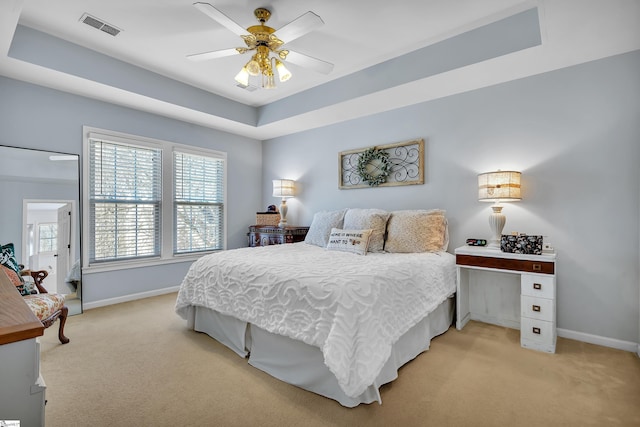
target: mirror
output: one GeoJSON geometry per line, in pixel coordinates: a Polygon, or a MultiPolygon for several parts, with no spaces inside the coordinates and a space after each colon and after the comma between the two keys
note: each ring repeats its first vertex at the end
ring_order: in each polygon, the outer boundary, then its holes
{"type": "Polygon", "coordinates": [[[0,210],[0,243],[14,243],[17,260],[27,269],[48,271],[48,275],[43,284],[48,291],[65,294],[69,315],[82,313],[82,296],[79,199],[80,193],[79,166],[79,156],[63,153],[4,146],[0,146],[0,176],[4,190],[2,206],[0,210]]]}

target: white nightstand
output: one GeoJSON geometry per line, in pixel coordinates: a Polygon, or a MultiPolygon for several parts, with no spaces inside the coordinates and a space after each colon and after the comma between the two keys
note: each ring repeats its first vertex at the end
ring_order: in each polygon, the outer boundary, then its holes
{"type": "Polygon", "coordinates": [[[465,246],[455,249],[457,272],[457,315],[456,326],[460,331],[470,319],[475,320],[469,308],[469,270],[481,270],[511,273],[520,275],[520,299],[521,315],[520,319],[521,345],[524,347],[555,354],[556,337],[556,254],[529,255],[513,254],[483,247],[465,246]]]}

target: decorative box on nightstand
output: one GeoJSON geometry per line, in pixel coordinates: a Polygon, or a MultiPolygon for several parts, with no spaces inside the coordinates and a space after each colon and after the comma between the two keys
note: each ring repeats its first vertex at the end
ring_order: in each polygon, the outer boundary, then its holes
{"type": "Polygon", "coordinates": [[[557,335],[556,330],[556,254],[531,255],[508,253],[482,247],[465,246],[455,249],[458,276],[457,281],[457,316],[456,327],[460,330],[473,316],[470,311],[469,296],[469,270],[480,270],[512,273],[520,275],[520,324],[521,346],[551,353],[555,353],[557,335]]]}
{"type": "Polygon", "coordinates": [[[248,240],[248,245],[251,247],[264,246],[278,244],[294,243],[304,241],[304,240],[309,229],[309,227],[288,226],[284,227],[260,225],[253,225],[249,227],[248,240]]]}

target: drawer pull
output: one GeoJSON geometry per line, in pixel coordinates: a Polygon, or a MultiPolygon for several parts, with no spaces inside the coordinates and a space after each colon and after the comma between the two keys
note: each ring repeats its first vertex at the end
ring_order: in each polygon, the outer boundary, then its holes
{"type": "Polygon", "coordinates": [[[536,327],[534,327],[533,326],[532,331],[534,334],[538,334],[538,336],[541,332],[540,328],[536,327]]]}
{"type": "Polygon", "coordinates": [[[533,271],[540,271],[542,270],[542,266],[543,265],[534,263],[533,265],[532,263],[532,267],[533,271]]]}
{"type": "Polygon", "coordinates": [[[539,312],[541,311],[541,307],[538,305],[532,305],[532,310],[535,312],[539,312]]]}
{"type": "Polygon", "coordinates": [[[540,283],[533,283],[533,289],[537,290],[541,290],[542,286],[540,283]]]}

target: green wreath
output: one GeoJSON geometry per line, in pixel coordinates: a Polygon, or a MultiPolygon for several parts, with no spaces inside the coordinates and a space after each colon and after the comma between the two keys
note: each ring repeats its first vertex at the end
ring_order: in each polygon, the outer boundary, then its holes
{"type": "Polygon", "coordinates": [[[359,157],[357,169],[357,173],[363,181],[367,182],[369,186],[377,186],[385,182],[390,172],[391,166],[389,159],[389,154],[383,150],[379,150],[374,147],[371,147],[363,152],[359,157]],[[370,166],[373,166],[373,172],[370,172],[370,166]],[[378,161],[375,163],[371,162],[378,161]]]}

